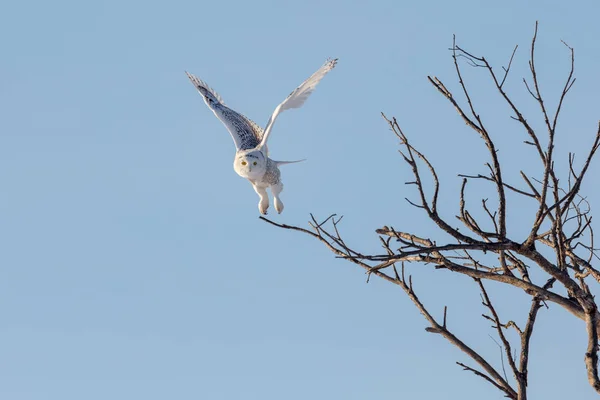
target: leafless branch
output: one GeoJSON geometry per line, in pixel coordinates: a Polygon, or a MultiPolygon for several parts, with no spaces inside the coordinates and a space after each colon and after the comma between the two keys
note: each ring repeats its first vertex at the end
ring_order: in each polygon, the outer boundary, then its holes
{"type": "Polygon", "coordinates": [[[457,112],[459,117],[486,145],[488,161],[485,173],[462,174],[456,217],[467,229],[455,227],[441,213],[441,183],[433,161],[411,143],[396,118],[383,117],[400,143],[400,154],[409,168],[411,176],[406,183],[417,193],[409,203],[423,211],[425,216],[435,224],[436,232],[430,236],[419,234],[406,227],[401,230],[386,226],[376,230],[383,251],[364,253],[346,243],[339,227],[340,221],[335,214],[321,221],[311,215],[310,229],[280,223],[261,217],[265,221],[280,228],[298,231],[320,241],[338,257],[349,261],[366,270],[368,280],[374,275],[400,287],[428,322],[427,331],[441,336],[468,356],[475,363],[473,368],[461,362],[457,364],[488,382],[512,399],[526,400],[531,341],[539,312],[543,307],[556,304],[586,323],[588,341],[585,362],[590,385],[600,394],[600,380],[598,370],[598,333],[600,329],[600,313],[587,281],[600,283],[599,252],[594,243],[594,233],[590,204],[579,192],[600,146],[600,121],[586,158],[580,167],[576,167],[574,155],[570,154],[566,180],[561,182],[555,163],[559,116],[575,80],[574,73],[575,57],[573,48],[563,42],[570,54],[570,68],[553,113],[548,108],[536,62],[538,27],[536,23],[529,54],[529,77],[522,80],[541,111],[537,116],[542,122],[547,135],[540,135],[528,121],[506,89],[518,46],[514,47],[503,73],[497,73],[487,59],[457,45],[455,36],[451,48],[454,69],[460,93],[460,100],[438,77],[428,76],[429,81],[457,112]],[[415,293],[412,276],[405,274],[405,262],[472,278],[478,284],[486,311],[483,316],[492,323],[502,354],[502,371],[497,368],[448,329],[448,308],[444,306],[441,322],[434,318],[415,293]],[[534,147],[539,162],[534,173],[519,172],[527,187],[520,188],[505,181],[496,143],[479,112],[482,103],[476,104],[470,91],[464,62],[489,76],[494,86],[493,92],[509,106],[511,116],[526,133],[525,145],[534,147]],[[529,296],[528,315],[502,320],[495,306],[506,299],[496,298],[493,303],[486,288],[489,281],[518,289],[529,296]],[[507,193],[535,206],[526,237],[517,237],[507,225],[507,193]],[[467,202],[467,194],[475,184],[494,185],[496,194],[490,203],[486,197],[475,207],[467,202]],[[505,358],[513,379],[503,376],[505,358]]]}

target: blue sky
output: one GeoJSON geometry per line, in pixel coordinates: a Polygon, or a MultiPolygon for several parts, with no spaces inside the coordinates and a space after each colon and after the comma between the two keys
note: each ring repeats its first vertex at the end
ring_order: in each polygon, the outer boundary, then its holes
{"type": "MultiPolygon", "coordinates": [[[[397,142],[379,115],[381,111],[398,118],[407,134],[433,158],[443,178],[443,213],[451,219],[457,210],[458,173],[483,173],[483,146],[425,78],[434,74],[457,90],[449,49],[454,33],[463,47],[486,56],[498,68],[505,65],[515,44],[520,44],[508,88],[537,127],[542,123],[536,104],[527,96],[520,79],[527,74],[527,50],[536,20],[540,22],[538,64],[544,92],[553,105],[568,68],[568,54],[560,39],[576,48],[576,83],[564,108],[559,142],[563,164],[569,150],[582,155],[596,130],[600,86],[599,3],[592,1],[553,1],[293,2],[121,1],[87,2],[58,0],[6,2],[0,7],[1,60],[0,65],[0,242],[0,398],[15,400],[124,399],[389,399],[500,398],[500,394],[453,363],[468,360],[439,337],[424,333],[425,322],[399,289],[374,279],[366,285],[364,272],[337,259],[308,237],[276,229],[258,220],[256,193],[232,170],[233,141],[184,76],[186,69],[212,85],[230,106],[263,125],[276,105],[329,57],[339,57],[339,63],[302,108],[281,114],[269,143],[274,159],[308,158],[306,163],[283,167],[285,212],[274,220],[303,225],[311,212],[321,217],[334,213],[346,215],[342,227],[349,242],[368,252],[380,249],[374,229],[386,225],[427,235],[435,234],[432,225],[402,199],[414,196],[408,169],[397,153],[397,142]]],[[[533,342],[529,396],[543,399],[593,398],[584,370],[585,333],[583,324],[556,307],[542,311],[533,342]]],[[[442,272],[413,267],[415,289],[433,311],[448,305],[450,327],[498,365],[499,355],[488,324],[477,317],[483,312],[475,285],[442,272]]],[[[479,70],[467,69],[472,88],[507,165],[507,176],[516,182],[519,167],[534,175],[539,167],[530,149],[519,146],[524,137],[479,70]]],[[[489,288],[501,300],[500,310],[515,319],[524,318],[520,292],[489,288]]],[[[510,232],[521,233],[525,204],[514,202],[508,218],[510,232]]],[[[593,206],[598,203],[600,192],[594,183],[600,169],[595,162],[584,190],[593,206]]],[[[474,202],[491,188],[473,188],[474,202]]]]}

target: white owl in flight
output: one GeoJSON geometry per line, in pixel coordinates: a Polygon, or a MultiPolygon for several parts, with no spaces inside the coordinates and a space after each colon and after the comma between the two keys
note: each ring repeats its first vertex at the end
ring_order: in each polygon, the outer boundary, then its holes
{"type": "Polygon", "coordinates": [[[230,133],[236,146],[236,152],[234,160],[234,170],[240,176],[249,180],[260,199],[258,207],[261,214],[266,214],[269,206],[269,200],[266,189],[270,186],[274,201],[274,207],[279,214],[283,211],[284,206],[279,196],[283,188],[279,169],[280,165],[304,161],[274,161],[268,157],[267,142],[275,121],[279,114],[284,110],[301,107],[320,81],[337,64],[337,58],[328,61],[289,95],[283,102],[276,107],[264,130],[255,123],[243,115],[227,107],[220,96],[204,82],[193,75],[186,72],[187,76],[203,97],[206,104],[221,121],[230,133]]]}

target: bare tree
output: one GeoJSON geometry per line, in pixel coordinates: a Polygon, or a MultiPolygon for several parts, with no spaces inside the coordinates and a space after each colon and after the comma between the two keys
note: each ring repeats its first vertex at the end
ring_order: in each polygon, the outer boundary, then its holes
{"type": "Polygon", "coordinates": [[[374,275],[400,287],[412,301],[428,322],[427,332],[438,334],[465,353],[472,361],[471,365],[456,363],[463,368],[484,379],[511,399],[525,400],[527,396],[528,366],[531,339],[539,310],[552,302],[586,323],[588,343],[584,359],[590,385],[600,394],[600,379],[598,373],[598,332],[600,325],[598,306],[588,284],[589,280],[600,282],[600,271],[592,265],[600,259],[595,252],[589,203],[580,194],[581,186],[592,160],[600,146],[600,123],[582,167],[576,168],[574,156],[569,153],[566,185],[559,181],[559,172],[555,166],[555,140],[558,120],[564,100],[574,83],[574,50],[563,42],[570,57],[570,68],[555,110],[551,111],[541,93],[535,62],[535,52],[538,28],[537,22],[529,53],[530,77],[522,80],[528,92],[540,106],[544,133],[536,131],[516,105],[505,89],[517,48],[512,53],[508,63],[499,74],[485,57],[477,56],[453,43],[451,54],[463,101],[459,101],[438,77],[428,77],[431,84],[446,98],[469,128],[473,130],[486,146],[489,158],[486,174],[463,175],[457,218],[468,230],[463,232],[440,214],[438,208],[439,182],[435,167],[425,154],[413,146],[395,118],[383,117],[400,142],[402,158],[410,168],[413,177],[409,184],[416,188],[417,201],[406,200],[427,215],[445,239],[441,242],[385,226],[377,230],[384,251],[380,254],[365,254],[348,246],[339,230],[340,219],[333,215],[319,222],[312,214],[309,228],[281,224],[262,217],[265,221],[281,228],[303,232],[320,241],[335,254],[365,269],[369,277],[374,275]],[[510,374],[500,370],[447,328],[447,306],[441,319],[436,318],[424,305],[413,288],[411,276],[404,271],[409,262],[436,269],[444,269],[473,280],[479,289],[483,305],[487,311],[483,317],[490,322],[498,337],[510,374]],[[492,82],[496,92],[512,111],[511,118],[517,121],[526,136],[525,145],[532,146],[539,161],[539,174],[532,176],[520,171],[521,184],[506,182],[495,143],[478,111],[463,77],[462,61],[485,73],[492,82]],[[518,324],[499,315],[486,287],[489,280],[520,289],[529,297],[529,312],[524,323],[518,324]],[[532,223],[525,238],[509,236],[506,223],[507,193],[533,205],[532,223]],[[485,199],[481,199],[481,210],[467,206],[466,195],[468,184],[474,181],[493,186],[497,197],[494,208],[485,199]],[[496,255],[490,262],[489,254],[496,255]]]}

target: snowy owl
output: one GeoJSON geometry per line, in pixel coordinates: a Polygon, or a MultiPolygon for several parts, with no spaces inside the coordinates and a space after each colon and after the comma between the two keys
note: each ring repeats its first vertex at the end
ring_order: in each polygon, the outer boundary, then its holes
{"type": "Polygon", "coordinates": [[[266,214],[269,206],[269,200],[266,189],[270,187],[273,195],[274,207],[279,214],[283,211],[284,206],[279,196],[283,189],[279,167],[280,165],[304,161],[275,161],[268,157],[267,142],[275,121],[279,114],[284,110],[301,107],[323,77],[336,65],[337,59],[329,60],[311,76],[299,86],[280,104],[276,107],[264,130],[253,121],[241,114],[227,107],[220,96],[204,82],[186,71],[187,76],[203,97],[206,104],[221,121],[230,133],[236,146],[236,152],[233,165],[235,172],[240,176],[249,180],[260,199],[258,207],[261,214],[266,214]]]}

